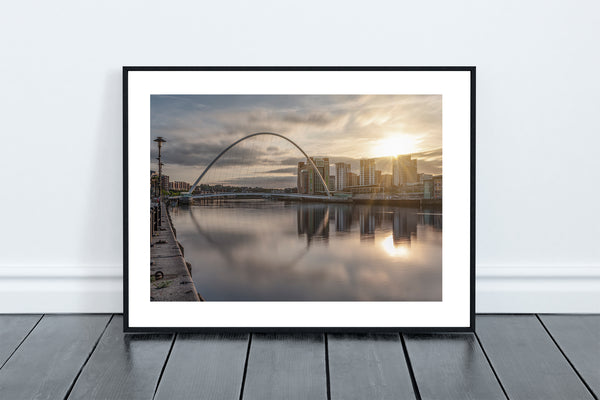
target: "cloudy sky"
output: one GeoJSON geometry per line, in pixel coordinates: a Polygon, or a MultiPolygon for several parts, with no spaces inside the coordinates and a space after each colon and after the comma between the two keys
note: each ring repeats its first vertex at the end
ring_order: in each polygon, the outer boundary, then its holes
{"type": "MultiPolygon", "coordinates": [[[[442,174],[442,98],[438,95],[180,95],[151,95],[151,141],[160,135],[168,141],[162,146],[163,172],[173,180],[194,182],[208,164],[225,148],[238,139],[255,132],[274,132],[282,134],[297,143],[309,156],[330,158],[330,165],[341,161],[351,163],[353,172],[359,173],[359,159],[364,158],[376,158],[376,168],[391,174],[390,156],[411,153],[418,159],[418,172],[442,174]]],[[[296,180],[296,165],[305,158],[290,142],[274,136],[258,136],[242,142],[224,155],[211,169],[201,183],[223,183],[246,185],[263,185],[267,187],[294,187],[296,180]]],[[[158,170],[156,144],[152,142],[151,169],[158,170]]]]}

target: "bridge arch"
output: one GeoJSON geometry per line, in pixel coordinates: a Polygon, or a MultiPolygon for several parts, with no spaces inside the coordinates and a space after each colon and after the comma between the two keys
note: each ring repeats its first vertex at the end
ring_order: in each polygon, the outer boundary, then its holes
{"type": "Polygon", "coordinates": [[[328,198],[332,196],[330,191],[323,177],[316,166],[313,161],[300,146],[290,139],[280,134],[271,132],[256,132],[248,135],[236,141],[220,152],[210,163],[204,170],[191,187],[188,193],[191,195],[198,184],[212,166],[228,151],[236,145],[241,142],[248,139],[256,136],[265,135],[269,135],[278,137],[283,139],[289,142],[297,148],[306,158],[313,168],[323,185],[327,193],[328,198]]]}

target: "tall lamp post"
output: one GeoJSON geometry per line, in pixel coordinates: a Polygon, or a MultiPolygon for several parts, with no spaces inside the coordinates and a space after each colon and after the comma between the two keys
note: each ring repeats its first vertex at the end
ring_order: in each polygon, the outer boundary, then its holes
{"type": "Polygon", "coordinates": [[[159,171],[158,187],[159,191],[159,198],[162,199],[162,165],[163,165],[161,161],[161,151],[162,143],[166,142],[165,138],[158,136],[153,142],[157,142],[158,148],[158,158],[157,156],[159,171]]]}

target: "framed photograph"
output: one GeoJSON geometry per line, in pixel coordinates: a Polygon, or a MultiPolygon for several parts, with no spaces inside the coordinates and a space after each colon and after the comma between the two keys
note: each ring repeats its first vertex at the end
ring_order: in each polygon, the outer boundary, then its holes
{"type": "Polygon", "coordinates": [[[474,327],[475,211],[475,67],[123,67],[124,228],[124,319],[126,332],[163,331],[471,331],[474,327]]]}

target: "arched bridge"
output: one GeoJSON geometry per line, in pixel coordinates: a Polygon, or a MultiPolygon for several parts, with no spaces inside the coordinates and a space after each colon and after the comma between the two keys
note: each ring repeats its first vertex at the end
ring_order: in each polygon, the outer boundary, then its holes
{"type": "Polygon", "coordinates": [[[219,153],[208,165],[192,185],[185,197],[201,198],[222,197],[233,197],[256,196],[279,197],[290,197],[303,198],[307,197],[314,198],[331,198],[332,195],[324,178],[313,161],[308,155],[300,146],[290,139],[280,134],[271,132],[260,132],[250,134],[234,142],[219,153]],[[285,140],[290,143],[302,153],[312,167],[322,184],[326,192],[326,196],[300,194],[294,193],[227,193],[211,194],[191,195],[202,179],[216,162],[226,153],[241,142],[260,135],[271,135],[285,140]]]}

